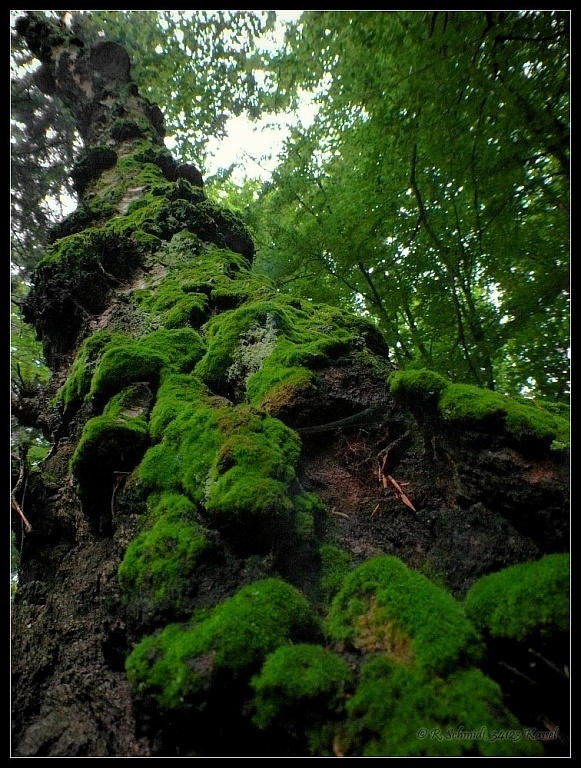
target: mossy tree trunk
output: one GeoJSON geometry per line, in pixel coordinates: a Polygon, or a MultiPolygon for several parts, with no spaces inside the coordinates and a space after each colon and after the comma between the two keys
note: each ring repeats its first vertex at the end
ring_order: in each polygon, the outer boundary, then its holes
{"type": "MultiPolygon", "coordinates": [[[[365,754],[396,748],[377,723],[370,725],[365,685],[387,685],[392,672],[365,666],[378,656],[409,671],[432,699],[440,676],[478,672],[467,697],[479,700],[487,717],[498,710],[497,692],[487,693],[481,638],[460,603],[480,577],[514,564],[568,551],[567,461],[559,442],[561,422],[548,415],[540,425],[521,413],[518,430],[498,402],[467,416],[454,399],[446,412],[438,409],[438,397],[453,397],[453,386],[434,378],[394,380],[386,343],[370,324],[331,308],[285,297],[252,271],[253,240],[241,221],[207,199],[199,169],[176,163],[164,145],[163,117],[132,82],[129,57],[121,46],[105,41],[87,50],[68,30],[31,12],[17,26],[41,64],[35,83],[73,112],[86,147],[73,171],[80,204],[52,233],[52,243],[35,272],[24,316],[36,329],[53,376],[41,399],[16,405],[16,415],[45,433],[53,445],[48,458],[17,485],[13,525],[20,555],[18,588],[12,608],[13,756],[269,756],[365,754]],[[400,593],[421,594],[455,627],[455,642],[425,648],[409,611],[392,625],[384,589],[391,579],[400,593]],[[359,583],[351,574],[364,573],[366,608],[348,598],[359,583]],[[294,670],[290,683],[280,670],[294,670]],[[346,711],[354,692],[358,705],[346,711]]],[[[518,717],[536,717],[514,697],[518,717]]],[[[509,711],[492,725],[518,723],[509,711]]],[[[553,654],[563,655],[561,626],[553,654]]],[[[473,742],[477,755],[487,748],[473,742]]]]}

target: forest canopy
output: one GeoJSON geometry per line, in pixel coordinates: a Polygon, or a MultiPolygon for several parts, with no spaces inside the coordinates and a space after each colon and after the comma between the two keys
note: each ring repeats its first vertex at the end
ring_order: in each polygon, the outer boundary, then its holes
{"type": "MultiPolygon", "coordinates": [[[[86,40],[111,39],[119,42],[131,53],[133,79],[165,116],[166,142],[178,159],[201,167],[208,193],[235,211],[250,228],[258,250],[253,269],[269,276],[282,291],[356,311],[371,320],[387,339],[393,361],[401,368],[428,368],[454,381],[554,403],[569,402],[569,235],[570,11],[307,11],[282,27],[277,11],[52,11],[86,40]],[[228,133],[237,115],[259,124],[291,120],[292,126],[267,180],[248,168],[242,182],[231,167],[206,171],[212,166],[211,147],[233,139],[228,133]],[[306,99],[315,118],[300,120],[306,99]]],[[[70,182],[70,167],[82,144],[71,118],[51,96],[31,86],[36,78],[32,55],[12,36],[12,209],[13,359],[21,371],[41,370],[41,359],[19,318],[18,307],[50,228],[64,214],[60,204],[76,198],[70,182]]]]}

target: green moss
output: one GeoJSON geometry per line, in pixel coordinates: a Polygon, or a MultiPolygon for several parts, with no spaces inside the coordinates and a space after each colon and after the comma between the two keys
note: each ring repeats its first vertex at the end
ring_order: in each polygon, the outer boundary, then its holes
{"type": "Polygon", "coordinates": [[[182,231],[174,235],[156,257],[157,262],[171,270],[171,274],[163,276],[161,280],[153,277],[147,289],[134,292],[133,297],[143,309],[155,315],[167,327],[180,327],[186,325],[200,326],[207,319],[212,311],[234,308],[246,301],[253,295],[268,292],[274,295],[274,288],[251,274],[246,260],[239,254],[226,250],[214,248],[208,249],[197,236],[190,232],[182,231]]]}
{"type": "Polygon", "coordinates": [[[130,238],[121,237],[102,227],[90,227],[79,233],[73,234],[59,240],[47,249],[46,255],[40,260],[35,272],[37,282],[43,279],[55,278],[60,275],[67,278],[67,282],[83,276],[88,272],[95,270],[111,272],[116,276],[125,275],[140,262],[139,254],[130,238]]]}
{"type": "Polygon", "coordinates": [[[500,687],[476,668],[457,671],[446,679],[425,677],[420,671],[394,665],[386,658],[377,658],[366,663],[363,668],[361,681],[353,697],[347,702],[348,718],[342,733],[336,740],[336,746],[345,757],[541,757],[545,754],[541,743],[527,738],[526,733],[517,719],[505,706],[500,687]]]}
{"type": "Polygon", "coordinates": [[[111,399],[101,416],[94,417],[86,423],[81,438],[71,459],[71,470],[85,492],[94,487],[101,486],[105,478],[112,481],[114,472],[123,472],[133,470],[143,455],[148,443],[148,434],[146,414],[138,411],[137,416],[132,404],[134,393],[133,388],[129,388],[111,399]]]}
{"type": "Polygon", "coordinates": [[[294,301],[277,296],[276,300],[254,301],[211,319],[205,328],[209,351],[196,367],[196,373],[212,388],[224,387],[224,379],[235,389],[245,389],[247,401],[259,407],[280,401],[282,392],[288,393],[305,386],[313,377],[313,371],[347,352],[364,347],[365,323],[329,307],[316,307],[308,305],[303,309],[297,307],[294,301]]]}
{"type": "Polygon", "coordinates": [[[499,394],[468,385],[450,384],[443,392],[438,406],[445,418],[455,421],[479,421],[494,417],[500,417],[507,432],[517,437],[533,437],[550,441],[557,441],[566,446],[569,442],[569,423],[561,417],[533,405],[526,405],[499,394]]]}
{"type": "Polygon", "coordinates": [[[104,223],[113,216],[116,215],[115,199],[99,199],[91,203],[83,202],[76,210],[72,212],[62,221],[55,224],[51,229],[49,235],[51,243],[63,238],[80,232],[89,227],[94,227],[104,223]]]}
{"type": "Polygon", "coordinates": [[[325,506],[316,494],[307,492],[302,492],[293,496],[293,501],[295,513],[295,522],[296,532],[299,538],[306,541],[311,540],[316,536],[317,524],[325,512],[325,506]]]}
{"type": "Polygon", "coordinates": [[[134,381],[147,381],[151,384],[153,389],[157,388],[162,369],[169,363],[165,355],[150,349],[145,348],[139,344],[134,343],[110,348],[103,354],[92,380],[91,395],[105,400],[115,392],[134,381]]]}
{"type": "Polygon", "coordinates": [[[159,384],[162,371],[188,372],[203,355],[205,347],[201,338],[191,327],[182,329],[161,329],[150,333],[137,340],[128,339],[125,344],[121,344],[116,340],[115,344],[109,346],[103,354],[92,378],[90,395],[99,399],[107,398],[114,392],[134,381],[148,381],[155,390],[159,384]]]}
{"type": "Polygon", "coordinates": [[[127,337],[122,334],[105,331],[100,331],[87,338],[82,344],[76,357],[67,380],[56,396],[55,403],[62,403],[66,412],[74,406],[78,406],[90,391],[91,381],[98,363],[105,349],[127,343],[127,337]]]}
{"type": "Polygon", "coordinates": [[[410,569],[398,558],[390,556],[379,556],[366,561],[346,577],[344,586],[333,600],[326,624],[327,631],[333,640],[342,642],[347,641],[364,652],[385,654],[400,664],[421,669],[436,674],[445,674],[460,666],[476,662],[483,656],[484,648],[481,638],[461,607],[447,591],[433,584],[421,574],[410,569]]]}
{"type": "Polygon", "coordinates": [[[208,297],[198,292],[181,297],[165,315],[164,321],[166,328],[177,328],[187,326],[199,327],[207,318],[209,312],[208,297]]]}
{"type": "Polygon", "coordinates": [[[113,121],[107,132],[110,137],[116,142],[123,142],[146,135],[150,128],[149,124],[146,120],[138,121],[127,119],[118,119],[113,121]]]}
{"type": "Polygon", "coordinates": [[[161,281],[158,285],[135,293],[134,298],[142,308],[156,315],[168,329],[190,325],[199,326],[206,319],[209,312],[209,304],[207,295],[199,292],[192,293],[184,290],[182,275],[172,274],[161,281]]]}
{"type": "Polygon", "coordinates": [[[295,645],[282,645],[268,656],[259,674],[252,678],[251,684],[255,694],[253,722],[261,729],[274,725],[296,735],[303,735],[310,744],[312,750],[318,752],[326,748],[328,754],[332,754],[332,733],[331,723],[344,714],[346,694],[352,683],[352,673],[347,663],[340,657],[322,646],[303,643],[295,645]]]}
{"type": "MultiPolygon", "coordinates": [[[[281,422],[244,405],[215,407],[209,398],[198,400],[198,393],[192,392],[191,406],[186,405],[171,423],[167,422],[177,401],[180,385],[186,385],[185,380],[171,380],[154,408],[153,417],[159,434],[158,420],[163,418],[165,426],[162,442],[148,451],[138,470],[146,491],[180,489],[196,502],[203,503],[206,514],[216,522],[249,522],[254,517],[270,516],[291,518],[294,511],[294,494],[290,491],[301,446],[298,436],[281,422]]],[[[299,495],[299,511],[305,512],[304,499],[299,495]]]]}
{"type": "Polygon", "coordinates": [[[130,682],[140,692],[155,699],[162,707],[172,709],[187,706],[201,706],[218,676],[223,686],[227,680],[248,682],[258,670],[266,657],[282,644],[311,639],[317,630],[317,622],[306,599],[295,589],[281,580],[272,578],[254,583],[243,588],[232,597],[215,607],[201,622],[188,625],[169,625],[158,635],[146,638],[130,654],[125,665],[130,682]]]}
{"type": "Polygon", "coordinates": [[[451,422],[466,423],[492,422],[496,425],[503,427],[507,433],[519,438],[533,438],[547,441],[553,450],[564,450],[569,444],[570,429],[568,420],[545,408],[532,403],[528,404],[473,385],[455,384],[448,382],[440,375],[428,370],[408,370],[393,372],[389,378],[389,384],[391,393],[412,408],[423,409],[426,404],[437,410],[444,419],[451,422]]]}
{"type": "Polygon", "coordinates": [[[554,414],[546,410],[538,408],[533,405],[522,405],[517,402],[511,402],[506,414],[505,421],[506,429],[512,434],[519,436],[532,435],[536,437],[545,438],[551,442],[551,449],[558,450],[567,449],[570,443],[570,427],[568,418],[554,414]]]}
{"type": "Polygon", "coordinates": [[[183,495],[174,493],[165,493],[155,500],[145,522],[145,527],[130,544],[126,551],[118,573],[124,598],[138,604],[148,602],[155,606],[178,608],[184,596],[192,591],[195,580],[195,573],[201,561],[213,548],[208,532],[196,522],[194,505],[183,495]]]}
{"type": "Polygon", "coordinates": [[[449,383],[444,377],[432,371],[423,369],[419,370],[394,371],[389,377],[388,382],[390,390],[393,396],[408,403],[437,405],[440,395],[449,383]]]}
{"type": "Polygon", "coordinates": [[[570,556],[566,554],[551,554],[537,561],[518,564],[480,578],[467,593],[464,604],[467,614],[478,628],[488,631],[493,637],[503,637],[521,641],[528,641],[534,638],[546,637],[558,632],[568,632],[570,624],[569,586],[570,572],[570,556]]]}
{"type": "Polygon", "coordinates": [[[249,407],[240,406],[236,408],[218,409],[218,419],[224,438],[212,464],[207,481],[205,506],[208,511],[215,514],[233,516],[249,512],[256,514],[289,512],[293,507],[288,492],[289,485],[295,478],[295,467],[299,457],[301,445],[298,436],[280,421],[262,414],[249,407]]]}
{"type": "Polygon", "coordinates": [[[325,600],[331,600],[341,587],[346,577],[352,569],[352,559],[349,552],[332,545],[324,545],[320,548],[321,564],[321,587],[325,600]]]}
{"type": "Polygon", "coordinates": [[[508,403],[507,398],[494,392],[471,385],[449,384],[443,393],[440,402],[440,409],[445,416],[452,420],[469,420],[478,421],[505,414],[508,403]]]}
{"type": "Polygon", "coordinates": [[[72,169],[71,174],[75,190],[82,196],[89,185],[103,173],[115,166],[117,162],[117,153],[109,146],[103,144],[90,146],[84,150],[72,169]]]}
{"type": "Polygon", "coordinates": [[[206,393],[206,388],[194,374],[178,374],[171,372],[163,372],[161,382],[157,394],[157,398],[150,417],[150,429],[153,441],[158,442],[162,440],[165,430],[171,422],[180,416],[190,412],[191,405],[197,407],[208,403],[204,400],[206,393]]]}

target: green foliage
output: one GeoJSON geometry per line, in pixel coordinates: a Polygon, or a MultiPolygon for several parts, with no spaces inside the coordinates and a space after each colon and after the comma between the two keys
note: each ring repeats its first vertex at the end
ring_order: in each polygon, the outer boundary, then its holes
{"type": "Polygon", "coordinates": [[[74,18],[84,38],[96,40],[99,32],[124,45],[132,57],[132,76],[142,87],[145,94],[162,109],[168,134],[172,137],[177,155],[183,160],[203,162],[206,155],[206,145],[212,137],[225,138],[227,118],[247,112],[256,117],[263,108],[269,106],[275,89],[272,80],[268,75],[268,61],[259,47],[259,37],[272,35],[275,12],[229,11],[93,11],[74,18]]]}
{"type": "Polygon", "coordinates": [[[376,556],[359,566],[346,577],[343,586],[333,600],[326,622],[327,633],[337,642],[348,642],[365,653],[383,653],[399,664],[434,674],[447,674],[464,665],[477,662],[483,657],[484,647],[481,639],[461,607],[447,591],[433,584],[423,575],[410,569],[398,558],[390,556],[376,556]]]}
{"type": "MultiPolygon", "coordinates": [[[[510,394],[531,393],[565,401],[569,393],[569,11],[378,11],[308,11],[289,30],[283,48],[261,49],[261,34],[271,35],[275,12],[215,11],[98,11],[72,14],[73,31],[91,43],[104,33],[126,46],[132,56],[132,73],[144,93],[162,108],[178,157],[203,165],[209,137],[223,135],[228,117],[245,111],[257,117],[263,109],[296,107],[302,90],[312,94],[319,111],[311,126],[296,125],[272,180],[260,187],[255,180],[228,198],[251,226],[260,250],[257,269],[288,291],[365,314],[384,332],[398,366],[429,368],[456,382],[466,382],[510,394]]],[[[63,181],[56,154],[66,150],[48,133],[58,117],[56,136],[70,137],[64,163],[71,162],[72,133],[65,109],[56,112],[23,78],[15,78],[14,133],[18,220],[14,259],[23,265],[39,252],[26,232],[26,221],[32,221],[42,243],[46,231],[47,201],[63,181]],[[42,157],[32,185],[26,169],[42,157]],[[28,199],[35,203],[25,216],[28,199]]],[[[163,226],[152,222],[160,212],[149,199],[146,226],[134,235],[144,246],[153,237],[168,239],[192,211],[186,201],[165,208],[163,226]]],[[[119,169],[130,185],[155,182],[160,190],[168,187],[153,149],[142,145],[136,165],[122,158],[119,169]]],[[[202,320],[196,300],[189,299],[176,307],[169,321],[173,327],[202,320]]],[[[104,174],[102,192],[109,194],[108,206],[122,195],[113,170],[104,174]]],[[[28,60],[17,39],[13,41],[14,58],[28,60]]],[[[118,135],[128,118],[124,117],[111,128],[118,135]]]]}
{"type": "Polygon", "coordinates": [[[387,337],[397,366],[429,368],[451,379],[514,394],[528,390],[565,401],[569,388],[569,220],[569,14],[565,11],[344,12],[306,11],[287,37],[287,48],[278,55],[281,85],[292,93],[311,90],[319,110],[312,125],[294,129],[271,182],[265,185],[250,215],[259,248],[257,263],[277,284],[299,294],[353,308],[372,317],[387,337]]]}
{"type": "MultiPolygon", "coordinates": [[[[45,363],[42,346],[36,337],[34,330],[29,324],[24,322],[20,312],[16,306],[12,305],[10,313],[10,375],[13,386],[19,389],[27,383],[34,383],[34,386],[45,384],[50,380],[50,371],[45,363]]],[[[23,295],[25,286],[21,286],[13,292],[13,300],[17,299],[17,294],[23,295]]]]}
{"type": "MultiPolygon", "coordinates": [[[[228,118],[245,112],[257,117],[264,108],[270,109],[275,93],[281,106],[283,97],[268,73],[269,62],[259,45],[272,38],[275,12],[227,11],[120,11],[65,12],[45,11],[53,19],[64,13],[71,16],[72,32],[84,40],[87,47],[101,39],[103,34],[125,46],[132,58],[132,75],[149,99],[160,106],[165,116],[165,124],[179,159],[205,164],[208,142],[214,137],[225,137],[228,118]]],[[[63,202],[74,197],[70,176],[74,155],[80,148],[73,120],[69,110],[31,86],[31,55],[18,35],[12,34],[12,158],[11,171],[15,244],[13,258],[26,275],[34,264],[50,229],[63,215],[63,202]]],[[[115,121],[112,131],[120,137],[121,121],[115,121]]]]}
{"type": "Polygon", "coordinates": [[[570,619],[569,589],[570,583],[570,556],[566,554],[551,554],[543,557],[537,561],[518,564],[480,578],[468,591],[464,603],[466,612],[474,624],[482,631],[486,630],[493,637],[509,638],[525,642],[569,631],[570,619]]]}
{"type": "Polygon", "coordinates": [[[172,709],[201,704],[219,674],[223,682],[249,681],[268,655],[281,645],[307,640],[317,633],[317,622],[306,599],[295,589],[281,580],[273,578],[253,583],[241,589],[232,597],[215,607],[201,622],[189,625],[170,624],[160,634],[145,638],[130,654],[126,663],[126,670],[132,685],[141,693],[154,698],[162,708],[172,709]]]}
{"type": "MultiPolygon", "coordinates": [[[[434,404],[442,418],[457,422],[500,416],[510,434],[539,436],[563,444],[565,429],[557,414],[513,402],[481,387],[450,383],[463,378],[493,389],[496,364],[509,387],[522,388],[522,373],[511,374],[505,353],[532,363],[528,377],[537,376],[538,361],[565,326],[536,306],[566,299],[562,205],[567,158],[559,128],[566,117],[566,90],[552,74],[564,59],[558,35],[564,36],[561,12],[546,17],[515,11],[508,26],[496,11],[439,18],[430,14],[326,12],[310,14],[279,62],[281,101],[290,102],[296,85],[328,83],[328,103],[311,132],[298,132],[274,184],[263,190],[264,217],[256,216],[249,197],[240,199],[266,243],[258,269],[251,270],[254,242],[242,222],[184,179],[168,182],[166,151],[147,142],[149,127],[129,113],[111,124],[98,151],[89,148],[74,168],[78,189],[92,183],[90,203],[53,233],[55,240],[35,272],[38,328],[47,339],[78,309],[63,350],[71,349],[88,316],[99,317],[107,290],[143,267],[138,288],[115,307],[137,319],[137,333],[98,332],[82,344],[68,380],[56,398],[67,414],[87,400],[97,415],[87,421],[70,463],[85,499],[112,491],[114,473],[132,473],[149,506],[141,531],[129,545],[117,574],[126,599],[147,617],[183,616],[196,590],[199,568],[222,547],[232,547],[237,556],[271,549],[280,533],[314,546],[321,502],[297,483],[300,437],[272,415],[312,380],[318,367],[342,356],[386,352],[384,334],[406,369],[390,378],[391,393],[416,405],[434,404]],[[537,132],[525,130],[517,112],[534,108],[538,93],[559,91],[537,132]],[[279,291],[285,280],[295,280],[315,298],[329,298],[327,307],[279,291]],[[531,54],[540,31],[556,37],[537,72],[531,54]],[[545,321],[541,353],[532,357],[526,337],[541,314],[545,321]],[[107,140],[125,142],[131,153],[117,159],[107,140]],[[491,63],[502,76],[484,76],[491,63]]],[[[484,580],[463,604],[395,557],[378,556],[352,570],[349,555],[334,547],[313,548],[322,563],[312,594],[332,606],[323,627],[303,594],[277,577],[249,584],[225,601],[143,639],[127,658],[126,670],[134,689],[163,710],[202,709],[226,695],[254,696],[256,726],[277,728],[282,717],[315,754],[341,744],[356,756],[537,756],[538,744],[470,738],[421,740],[420,727],[517,728],[519,723],[504,709],[499,687],[471,666],[481,661],[485,650],[469,605],[493,634],[501,592],[528,606],[530,570],[507,586],[499,574],[490,598],[484,580]],[[371,656],[358,677],[338,652],[371,656]],[[333,744],[337,718],[347,717],[340,741],[333,744]],[[313,643],[324,640],[323,629],[337,652],[313,643]],[[356,692],[346,704],[346,687],[356,692]]],[[[243,11],[235,20],[199,11],[190,25],[184,12],[96,12],[75,23],[96,40],[102,26],[129,44],[131,33],[144,78],[148,66],[166,81],[147,91],[180,126],[191,106],[209,111],[234,94],[259,94],[254,68],[272,65],[252,55],[253,36],[263,27],[243,11]],[[186,87],[205,44],[225,84],[208,99],[186,87]],[[176,57],[160,66],[160,21],[172,38],[176,57]],[[133,34],[126,20],[145,21],[133,34]]],[[[563,601],[554,608],[546,601],[532,617],[534,630],[564,626],[563,601]]],[[[561,562],[540,579],[544,598],[563,585],[561,562]]],[[[195,88],[208,86],[210,74],[201,68],[195,88]]],[[[545,378],[545,391],[560,397],[562,388],[545,378]]],[[[180,148],[185,152],[195,146],[184,128],[180,148]]],[[[533,631],[522,618],[510,636],[533,631]]],[[[272,97],[272,82],[265,84],[266,101],[249,105],[257,110],[272,97]]],[[[226,113],[214,112],[215,127],[223,127],[226,113]]]]}
{"type": "Polygon", "coordinates": [[[344,756],[351,757],[541,757],[545,754],[540,742],[528,739],[520,723],[504,705],[501,688],[478,669],[459,670],[446,679],[426,677],[421,671],[397,666],[384,657],[365,662],[360,683],[352,698],[347,703],[348,719],[337,741],[344,756]]]}

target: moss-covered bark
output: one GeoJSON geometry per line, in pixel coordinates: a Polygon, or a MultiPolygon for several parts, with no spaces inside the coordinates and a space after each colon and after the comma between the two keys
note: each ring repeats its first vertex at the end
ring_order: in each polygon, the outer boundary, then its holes
{"type": "MultiPolygon", "coordinates": [[[[567,547],[567,500],[564,422],[549,413],[534,420],[530,410],[487,401],[468,412],[475,395],[426,372],[405,378],[394,372],[384,340],[366,320],[284,295],[252,270],[253,242],[242,222],[207,199],[199,170],[177,165],[163,146],[163,124],[158,110],[138,93],[121,46],[103,43],[87,51],[62,28],[29,13],[17,26],[43,64],[41,83],[73,111],[87,145],[74,171],[80,206],[53,233],[52,243],[36,271],[24,314],[36,329],[53,372],[39,417],[53,445],[50,456],[29,478],[26,500],[27,531],[13,518],[21,554],[19,586],[13,608],[13,756],[371,756],[420,755],[536,756],[546,754],[541,737],[488,740],[479,729],[522,733],[534,725],[507,707],[486,663],[484,628],[475,624],[461,597],[482,576],[524,559],[536,560],[567,547]],[[515,530],[513,544],[458,576],[464,520],[485,510],[489,494],[500,496],[502,450],[510,450],[522,476],[494,519],[496,542],[515,530]],[[447,516],[459,526],[457,562],[445,550],[449,526],[424,546],[426,533],[447,516]],[[402,505],[392,463],[413,481],[414,512],[402,505]],[[469,738],[423,738],[422,730],[469,729],[469,738]],[[372,460],[367,497],[357,495],[363,470],[372,460]],[[483,462],[480,477],[465,469],[475,455],[483,462]],[[527,535],[521,522],[528,497],[532,525],[527,535]],[[480,439],[489,455],[488,467],[475,445],[480,439]],[[491,415],[506,421],[490,433],[491,415]]],[[[556,586],[539,580],[539,598],[556,586]]]]}

